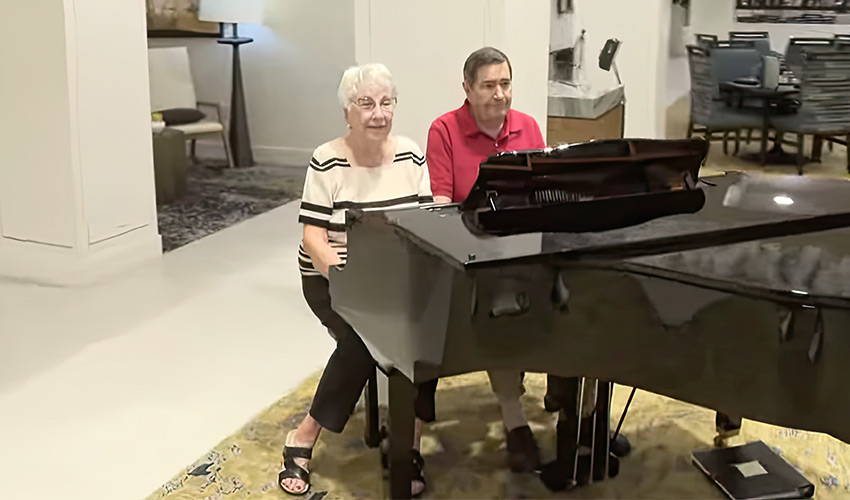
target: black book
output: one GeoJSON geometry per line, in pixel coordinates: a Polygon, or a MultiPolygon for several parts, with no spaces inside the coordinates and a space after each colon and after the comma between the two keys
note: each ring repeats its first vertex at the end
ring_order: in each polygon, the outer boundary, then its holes
{"type": "Polygon", "coordinates": [[[814,493],[814,486],[804,476],[761,441],[756,441],[740,446],[693,452],[693,463],[704,472],[732,500],[757,500],[811,498],[814,493]]]}

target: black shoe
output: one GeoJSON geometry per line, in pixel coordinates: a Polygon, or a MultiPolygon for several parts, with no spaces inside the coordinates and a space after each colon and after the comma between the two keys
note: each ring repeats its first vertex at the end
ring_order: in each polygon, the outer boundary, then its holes
{"type": "Polygon", "coordinates": [[[619,434],[610,442],[610,452],[617,457],[622,458],[629,454],[631,450],[631,446],[629,441],[623,434],[619,434]]]}
{"type": "Polygon", "coordinates": [[[529,426],[521,426],[506,433],[506,440],[509,466],[511,471],[515,473],[525,473],[538,471],[541,467],[540,456],[538,447],[532,432],[529,426]]]}

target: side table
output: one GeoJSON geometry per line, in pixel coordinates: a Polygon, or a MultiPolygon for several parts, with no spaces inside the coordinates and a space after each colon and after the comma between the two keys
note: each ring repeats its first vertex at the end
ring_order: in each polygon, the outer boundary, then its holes
{"type": "Polygon", "coordinates": [[[159,133],[153,133],[153,147],[156,195],[157,203],[162,204],[171,202],[179,198],[185,193],[187,178],[187,161],[185,147],[185,138],[183,132],[170,128],[165,128],[159,133]]]}

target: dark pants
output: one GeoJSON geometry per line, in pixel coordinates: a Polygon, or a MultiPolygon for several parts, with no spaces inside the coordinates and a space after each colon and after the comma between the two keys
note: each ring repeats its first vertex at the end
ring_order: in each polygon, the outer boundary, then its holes
{"type": "MultiPolygon", "coordinates": [[[[302,278],[302,290],[308,305],[324,326],[331,330],[336,338],[337,345],[324,370],[314,397],[309,414],[324,428],[337,433],[342,432],[370,376],[376,368],[376,363],[360,337],[347,322],[332,309],[329,291],[329,281],[322,277],[311,276],[302,278]]],[[[422,420],[428,422],[435,420],[435,408],[434,397],[437,384],[437,380],[420,385],[415,404],[415,415],[422,420]]]]}

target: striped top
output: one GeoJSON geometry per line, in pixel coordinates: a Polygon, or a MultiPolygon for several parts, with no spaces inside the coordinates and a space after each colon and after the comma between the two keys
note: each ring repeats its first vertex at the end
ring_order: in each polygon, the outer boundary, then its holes
{"type": "MultiPolygon", "coordinates": [[[[416,206],[433,201],[427,167],[423,153],[414,141],[406,137],[396,136],[396,153],[391,163],[375,167],[363,167],[351,164],[340,140],[331,141],[320,146],[316,149],[310,162],[304,186],[298,221],[303,224],[307,224],[327,229],[329,245],[336,250],[343,264],[347,258],[345,226],[345,210],[353,208],[364,210],[381,210],[416,206]]],[[[299,268],[303,276],[321,276],[314,266],[302,243],[299,247],[299,268]]]]}

